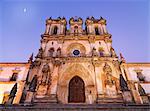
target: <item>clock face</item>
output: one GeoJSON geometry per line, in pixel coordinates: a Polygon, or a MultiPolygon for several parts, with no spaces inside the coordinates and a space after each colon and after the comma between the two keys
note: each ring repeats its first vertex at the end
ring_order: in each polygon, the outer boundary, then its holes
{"type": "Polygon", "coordinates": [[[73,53],[73,55],[78,56],[80,53],[80,51],[78,50],[74,50],[73,53]]]}

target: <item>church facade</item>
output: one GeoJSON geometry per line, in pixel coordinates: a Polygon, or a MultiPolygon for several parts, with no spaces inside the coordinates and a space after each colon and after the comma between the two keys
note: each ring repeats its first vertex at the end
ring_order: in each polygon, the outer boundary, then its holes
{"type": "Polygon", "coordinates": [[[74,104],[78,103],[91,104],[107,104],[111,103],[128,104],[149,104],[150,98],[150,63],[127,63],[121,53],[119,58],[112,46],[112,35],[107,31],[106,24],[106,20],[102,17],[98,19],[92,17],[86,19],[85,24],[85,29],[83,29],[83,22],[82,18],[70,18],[69,23],[71,29],[67,29],[67,22],[65,18],[60,18],[54,19],[50,18],[46,20],[46,28],[45,33],[41,35],[41,45],[37,54],[34,59],[32,54],[27,63],[0,63],[0,77],[2,78],[0,84],[4,88],[0,87],[0,92],[1,96],[0,100],[1,104],[19,104],[21,103],[26,104],[39,103],[74,104]]]}

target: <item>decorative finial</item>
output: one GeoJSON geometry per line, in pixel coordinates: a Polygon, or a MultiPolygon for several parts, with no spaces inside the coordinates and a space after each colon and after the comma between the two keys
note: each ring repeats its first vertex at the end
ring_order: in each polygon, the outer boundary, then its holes
{"type": "Polygon", "coordinates": [[[78,16],[73,17],[76,19],[78,19],[78,16]]]}
{"type": "Polygon", "coordinates": [[[89,15],[88,17],[85,19],[89,19],[89,15]]]}
{"type": "Polygon", "coordinates": [[[106,25],[106,20],[102,17],[101,16],[99,20],[102,25],[106,25]]]}
{"type": "Polygon", "coordinates": [[[122,63],[125,63],[126,61],[121,52],[120,54],[120,58],[122,63]]]}
{"type": "Polygon", "coordinates": [[[92,15],[91,18],[93,21],[95,19],[92,15]]]}
{"type": "Polygon", "coordinates": [[[100,20],[103,20],[105,18],[101,17],[100,16],[100,20]]]}
{"type": "Polygon", "coordinates": [[[78,17],[76,15],[74,18],[74,21],[78,21],[78,17]]]}
{"type": "Polygon", "coordinates": [[[66,19],[63,15],[62,19],[66,19]]]}
{"type": "Polygon", "coordinates": [[[56,19],[60,20],[62,18],[60,16],[56,19]]]}
{"type": "Polygon", "coordinates": [[[49,17],[49,20],[53,19],[51,18],[53,17],[49,17]]]}
{"type": "Polygon", "coordinates": [[[33,59],[33,52],[29,58],[28,62],[31,63],[32,63],[33,59]]]}

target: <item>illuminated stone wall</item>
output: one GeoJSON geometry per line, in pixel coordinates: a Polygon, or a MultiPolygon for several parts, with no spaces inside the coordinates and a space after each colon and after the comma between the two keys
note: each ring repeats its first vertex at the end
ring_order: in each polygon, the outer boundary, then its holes
{"type": "Polygon", "coordinates": [[[13,101],[13,104],[18,104],[20,101],[22,94],[24,86],[26,79],[29,69],[30,64],[28,63],[0,63],[0,96],[1,94],[0,99],[0,104],[4,104],[8,100],[10,92],[12,89],[15,83],[17,83],[17,89],[16,96],[13,101]],[[17,75],[17,77],[15,81],[11,80],[10,80],[13,75],[13,73],[16,73],[17,75]]]}

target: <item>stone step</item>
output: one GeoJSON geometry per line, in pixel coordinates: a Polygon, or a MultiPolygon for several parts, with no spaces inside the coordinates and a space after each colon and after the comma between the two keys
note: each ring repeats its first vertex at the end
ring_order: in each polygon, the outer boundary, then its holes
{"type": "Polygon", "coordinates": [[[97,101],[97,103],[103,104],[104,102],[104,104],[107,103],[117,103],[115,104],[119,103],[123,103],[123,99],[121,98],[98,98],[97,101]]]}
{"type": "Polygon", "coordinates": [[[34,103],[57,103],[57,99],[55,95],[52,95],[44,97],[40,98],[37,98],[37,96],[34,100],[34,103]]]}
{"type": "Polygon", "coordinates": [[[52,104],[43,104],[39,105],[41,104],[35,105],[29,105],[25,106],[24,104],[20,105],[22,104],[18,105],[14,105],[4,106],[1,105],[0,107],[0,111],[150,111],[150,106],[148,105],[135,105],[135,104],[131,106],[127,106],[122,104],[54,104],[56,105],[52,104]]]}

